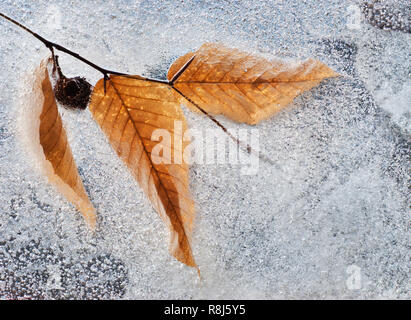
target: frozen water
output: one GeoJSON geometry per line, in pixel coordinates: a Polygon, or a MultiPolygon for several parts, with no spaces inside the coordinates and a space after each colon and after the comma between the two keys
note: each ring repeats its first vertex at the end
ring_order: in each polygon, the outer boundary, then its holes
{"type": "MultiPolygon", "coordinates": [[[[295,100],[291,107],[259,125],[260,149],[275,162],[275,167],[261,161],[258,175],[244,176],[236,165],[193,165],[191,169],[192,192],[198,208],[192,248],[204,278],[200,282],[195,271],[174,260],[168,253],[164,226],[144,195],[110,147],[88,111],[76,113],[60,108],[79,170],[89,195],[98,212],[98,231],[94,236],[89,233],[78,212],[35,171],[33,162],[18,139],[17,119],[21,111],[22,80],[48,52],[40,42],[8,22],[1,20],[0,129],[0,298],[290,298],[410,298],[410,224],[409,195],[411,34],[407,31],[378,28],[363,12],[363,1],[176,1],[107,1],[99,5],[92,1],[18,1],[3,0],[0,5],[0,12],[10,15],[52,41],[64,45],[99,65],[115,70],[163,78],[168,67],[175,58],[209,41],[215,41],[270,57],[318,58],[343,75],[339,78],[331,79],[295,100]]],[[[66,75],[85,76],[94,84],[101,75],[68,55],[61,54],[60,61],[66,75]]],[[[380,1],[394,13],[384,19],[409,18],[409,3],[405,1],[380,1]]],[[[186,113],[191,127],[214,128],[213,123],[197,114],[186,113]]],[[[247,128],[221,119],[228,128],[247,128]]]]}

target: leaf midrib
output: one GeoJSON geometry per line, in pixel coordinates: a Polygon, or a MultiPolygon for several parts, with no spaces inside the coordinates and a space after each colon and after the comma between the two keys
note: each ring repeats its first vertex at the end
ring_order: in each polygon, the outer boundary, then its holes
{"type": "MultiPolygon", "coordinates": [[[[181,219],[179,214],[177,212],[173,202],[171,200],[167,191],[168,191],[165,187],[153,163],[151,158],[148,154],[148,152],[144,144],[145,143],[141,143],[143,149],[151,165],[150,173],[151,175],[151,168],[154,171],[158,179],[160,184],[164,191],[167,197],[168,201],[171,205],[179,223],[181,225],[183,232],[183,234],[187,242],[188,247],[190,251],[190,257],[193,261],[194,262],[191,245],[185,230],[184,225],[181,219]]],[[[138,130],[138,129],[135,124],[127,107],[127,106],[122,98],[120,93],[117,89],[114,82],[110,81],[111,86],[112,86],[115,91],[116,94],[119,98],[121,102],[122,106],[125,110],[129,118],[130,118],[134,128],[141,142],[142,139],[138,130]]],[[[167,212],[167,206],[163,209],[167,212]]]]}

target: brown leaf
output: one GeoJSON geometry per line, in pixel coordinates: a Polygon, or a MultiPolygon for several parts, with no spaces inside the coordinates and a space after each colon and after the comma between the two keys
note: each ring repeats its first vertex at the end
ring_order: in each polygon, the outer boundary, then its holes
{"type": "Polygon", "coordinates": [[[41,147],[45,157],[43,165],[50,182],[55,185],[58,189],[69,201],[73,203],[82,214],[90,228],[94,230],[96,222],[96,213],[87,195],[77,169],[57,107],[45,61],[35,72],[37,86],[41,91],[43,99],[42,110],[40,116],[39,134],[41,147]]]}
{"type": "MultiPolygon", "coordinates": [[[[198,51],[189,53],[177,59],[171,66],[167,76],[169,80],[195,55],[194,59],[174,83],[174,87],[190,100],[207,112],[215,115],[222,114],[233,120],[250,124],[255,124],[269,117],[282,109],[290,103],[300,94],[316,86],[325,78],[339,76],[335,72],[321,62],[311,59],[298,63],[291,63],[280,60],[269,61],[263,58],[248,54],[236,49],[230,49],[220,44],[206,43],[200,47],[198,51]]],[[[179,100],[186,104],[188,102],[180,95],[179,100]]],[[[191,109],[198,111],[196,107],[188,104],[191,109]]]]}
{"type": "Polygon", "coordinates": [[[170,231],[170,251],[179,261],[196,268],[189,240],[193,226],[194,208],[189,189],[188,172],[188,164],[164,163],[156,164],[151,154],[154,148],[159,142],[151,140],[153,131],[157,129],[165,129],[169,131],[171,138],[169,147],[175,157],[181,155],[187,142],[182,141],[181,133],[175,132],[174,121],[181,121],[182,133],[186,128],[186,120],[180,108],[180,104],[171,91],[171,87],[165,84],[147,81],[137,76],[133,77],[112,76],[106,82],[106,93],[104,89],[104,82],[102,78],[95,86],[89,108],[97,122],[105,133],[113,148],[121,159],[125,162],[156,210],[167,225],[170,231]]]}

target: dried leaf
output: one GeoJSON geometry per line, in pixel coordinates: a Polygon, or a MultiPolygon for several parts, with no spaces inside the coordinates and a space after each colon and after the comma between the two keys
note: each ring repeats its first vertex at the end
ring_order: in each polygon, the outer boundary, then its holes
{"type": "MultiPolygon", "coordinates": [[[[271,61],[245,53],[239,50],[228,48],[220,44],[206,43],[200,47],[198,51],[189,53],[177,59],[171,66],[167,76],[169,80],[195,55],[194,59],[174,83],[174,87],[186,97],[209,113],[215,115],[222,114],[233,120],[250,124],[255,124],[269,117],[282,109],[290,103],[300,94],[318,85],[323,79],[339,75],[321,62],[311,59],[297,63],[292,63],[281,60],[271,61]]],[[[181,96],[179,98],[183,103],[187,103],[186,99],[181,96]]],[[[188,104],[191,109],[198,111],[196,107],[188,104]]]]}
{"type": "Polygon", "coordinates": [[[174,121],[180,121],[183,133],[186,128],[186,120],[180,108],[180,104],[171,91],[171,87],[165,84],[147,81],[137,76],[133,77],[112,76],[106,82],[106,92],[104,88],[104,82],[102,78],[95,86],[89,107],[95,119],[105,133],[113,148],[121,159],[125,162],[156,210],[167,225],[170,231],[170,251],[179,261],[196,268],[189,240],[192,230],[194,215],[194,207],[189,190],[188,167],[185,163],[156,164],[151,155],[153,149],[159,142],[151,140],[153,131],[157,129],[165,129],[169,131],[171,138],[169,147],[174,155],[181,158],[182,152],[187,142],[182,141],[182,134],[174,132],[174,121]]]}
{"type": "Polygon", "coordinates": [[[49,76],[46,65],[44,61],[36,71],[36,76],[37,88],[40,89],[43,97],[42,110],[40,116],[39,135],[41,147],[45,157],[43,165],[50,182],[55,185],[58,189],[69,201],[73,203],[82,214],[90,228],[94,231],[96,223],[96,213],[87,195],[77,169],[57,107],[49,76]]]}

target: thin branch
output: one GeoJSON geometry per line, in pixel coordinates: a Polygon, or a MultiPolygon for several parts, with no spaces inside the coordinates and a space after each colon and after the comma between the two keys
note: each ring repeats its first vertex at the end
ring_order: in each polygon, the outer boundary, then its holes
{"type": "Polygon", "coordinates": [[[26,31],[31,34],[46,45],[48,47],[50,47],[51,43],[51,42],[42,37],[28,28],[21,24],[15,20],[11,18],[0,12],[0,16],[13,23],[26,31]]]}
{"type": "Polygon", "coordinates": [[[173,86],[172,87],[173,89],[193,105],[200,111],[205,115],[219,127],[239,146],[246,152],[249,154],[253,154],[262,160],[272,165],[276,164],[268,157],[259,151],[258,152],[253,149],[252,149],[250,145],[243,142],[233,135],[214,117],[192,100],[185,95],[179,90],[173,86]]]}
{"type": "Polygon", "coordinates": [[[137,75],[121,74],[122,77],[131,78],[131,79],[144,80],[152,82],[162,83],[164,84],[171,85],[170,81],[166,80],[157,79],[145,77],[139,76],[137,75]]]}
{"type": "Polygon", "coordinates": [[[84,58],[78,54],[58,44],[52,42],[39,35],[17,21],[0,12],[0,16],[16,25],[32,35],[44,44],[52,53],[54,58],[54,49],[58,50],[70,55],[102,73],[104,77],[104,91],[106,91],[106,81],[109,80],[109,75],[118,75],[126,77],[144,80],[152,82],[162,83],[168,85],[192,104],[219,127],[235,142],[249,154],[252,153],[256,155],[261,159],[271,164],[275,164],[271,160],[260,152],[254,151],[249,145],[244,143],[231,134],[222,124],[211,115],[209,114],[202,108],[176,88],[174,87],[174,83],[184,72],[195,58],[195,55],[188,60],[178,72],[174,75],[170,81],[137,76],[110,70],[103,68],[84,58]]]}
{"type": "MultiPolygon", "coordinates": [[[[0,16],[16,25],[29,33],[39,40],[48,48],[53,52],[53,48],[60,51],[72,56],[100,72],[107,78],[108,75],[118,75],[130,77],[134,77],[128,74],[110,70],[103,68],[88,60],[76,53],[58,44],[52,42],[39,35],[17,21],[0,12],[0,16]]],[[[153,82],[169,83],[169,81],[160,80],[148,78],[142,78],[145,80],[153,82]]]]}

